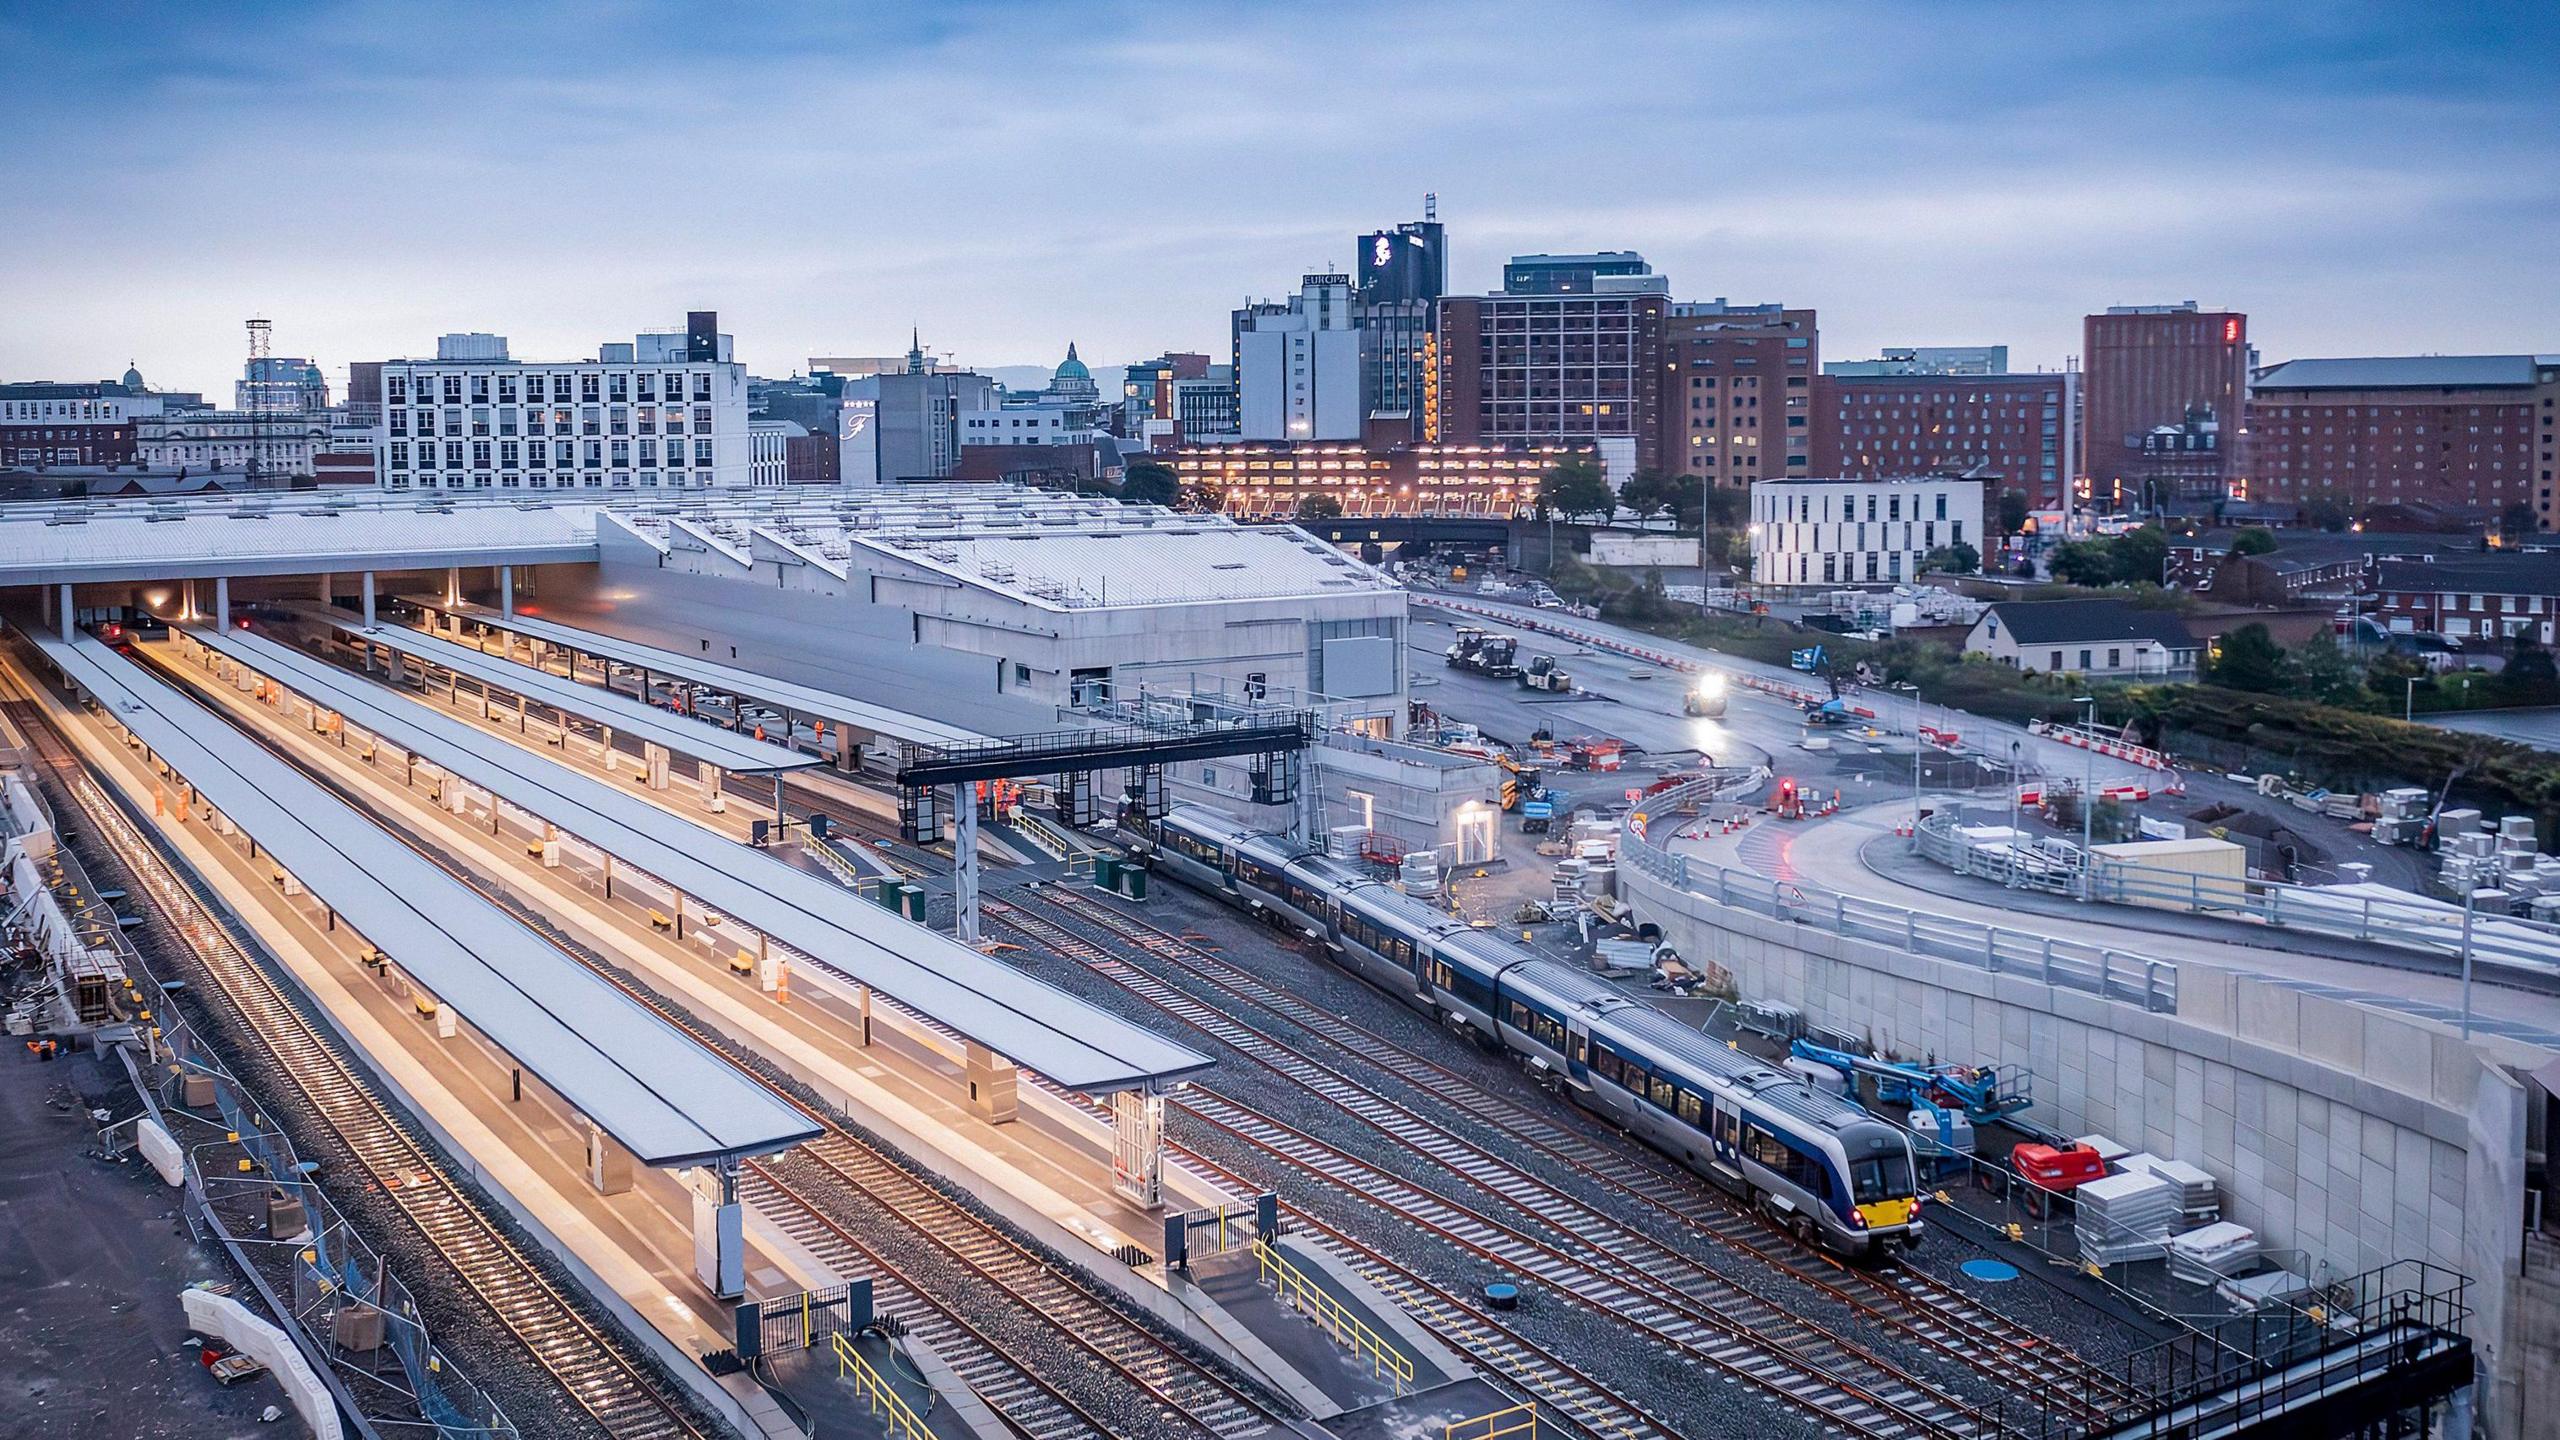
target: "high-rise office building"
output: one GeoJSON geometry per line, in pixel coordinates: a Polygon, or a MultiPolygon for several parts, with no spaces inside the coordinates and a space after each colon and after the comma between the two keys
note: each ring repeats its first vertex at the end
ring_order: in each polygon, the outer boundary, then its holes
{"type": "MultiPolygon", "coordinates": [[[[2210,420],[2219,436],[2215,450],[2219,482],[2226,486],[2241,475],[2241,444],[2251,356],[2245,313],[2201,310],[2193,300],[2173,305],[2114,307],[2084,319],[2084,473],[2096,498],[2122,493],[2140,497],[2145,481],[2164,482],[2156,443],[2148,453],[2144,441],[2155,432],[2210,420]]],[[[2177,462],[2183,470],[2194,461],[2190,454],[2177,462]]]]}
{"type": "Polygon", "coordinates": [[[1340,273],[1317,273],[1304,276],[1299,293],[1284,303],[1261,302],[1235,312],[1233,341],[1239,398],[1239,433],[1248,440],[1353,440],[1361,437],[1366,416],[1363,406],[1363,338],[1354,317],[1352,279],[1340,273]]]}
{"type": "Polygon", "coordinates": [[[1613,464],[1644,468],[1661,464],[1666,324],[1671,307],[1664,278],[1641,274],[1600,277],[1597,292],[1559,291],[1446,298],[1442,303],[1438,341],[1437,441],[1451,445],[1520,442],[1583,442],[1595,445],[1613,464]]]}
{"type": "Polygon", "coordinates": [[[1444,228],[1436,218],[1436,197],[1426,197],[1424,220],[1400,224],[1392,230],[1369,233],[1358,237],[1358,299],[1365,304],[1438,301],[1447,292],[1447,265],[1444,228]]]}
{"type": "Polygon", "coordinates": [[[868,382],[876,386],[876,476],[880,484],[948,476],[961,457],[961,414],[992,409],[998,405],[998,390],[992,378],[966,371],[938,371],[931,368],[918,338],[911,347],[905,372],[878,374],[868,382]]]}
{"type": "Polygon", "coordinates": [[[1922,371],[1872,373],[1827,365],[1813,383],[1811,474],[1824,477],[1889,478],[1922,475],[1976,474],[1994,482],[1997,490],[2017,490],[2039,508],[2065,505],[2075,438],[2079,374],[2070,371],[2015,374],[1958,374],[1922,371]]]}
{"type": "Polygon", "coordinates": [[[2419,504],[2472,509],[2491,519],[2518,504],[2531,505],[2541,529],[2560,528],[2560,508],[2554,504],[2555,444],[2560,442],[2560,358],[2517,354],[2291,360],[2256,372],[2249,403],[2248,498],[2273,502],[2331,500],[2355,512],[2386,504],[2419,504]]]}

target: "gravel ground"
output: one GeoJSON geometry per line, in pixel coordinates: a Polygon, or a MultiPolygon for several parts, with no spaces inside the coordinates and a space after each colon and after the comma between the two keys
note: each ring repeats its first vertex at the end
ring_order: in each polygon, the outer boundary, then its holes
{"type": "MultiPolygon", "coordinates": [[[[1562,1163],[1365,1057],[1161,961],[1142,966],[1299,1051],[1460,1136],[1549,1187],[1680,1252],[1695,1273],[1685,1288],[1714,1303],[1704,1277],[1717,1277],[1817,1326],[1860,1344],[1922,1378],[1978,1402],[1998,1398],[2000,1388],[1942,1351],[1879,1324],[1771,1265],[1674,1225],[1615,1186],[1562,1163]]],[[[1457,1073],[1479,1090],[1689,1182],[1701,1206],[1730,1206],[1728,1198],[1529,1083],[1508,1058],[1461,1044],[1417,1014],[1204,897],[1168,888],[1145,917],[1170,930],[1196,932],[1257,977],[1457,1073]]],[[[1774,1413],[1796,1424],[1802,1417],[1732,1383],[1701,1384],[1689,1364],[1650,1345],[1630,1353],[1625,1325],[1559,1297],[1524,1311],[1520,1327],[1603,1380],[1660,1402],[1669,1421],[1692,1433],[1713,1433],[1742,1422],[1764,1429],[1774,1413]],[[1688,1373],[1689,1381],[1663,1388],[1665,1370],[1688,1373]]],[[[1206,1081],[1208,1087],[1319,1138],[1377,1168],[1573,1253],[1592,1254],[1587,1238],[1556,1232],[1267,1068],[1217,1046],[1226,1063],[1206,1081]]],[[[1490,1262],[1382,1215],[1376,1203],[1351,1196],[1191,1118],[1178,1118],[1176,1138],[1290,1196],[1292,1203],[1457,1288],[1497,1279],[1490,1262]]],[[[2032,1282],[1992,1288],[1954,1278],[1951,1282],[1984,1300],[2040,1334],[2057,1331],[2037,1301],[2066,1309],[2077,1302],[2032,1282]]],[[[1085,967],[1044,959],[1040,973],[1125,1014],[1162,1021],[1161,1012],[1085,967]]],[[[1961,1255],[1934,1241],[1922,1264],[1931,1275],[1950,1279],[1961,1255]]],[[[1825,1262],[1807,1256],[1807,1268],[1823,1274],[1825,1262]]]]}

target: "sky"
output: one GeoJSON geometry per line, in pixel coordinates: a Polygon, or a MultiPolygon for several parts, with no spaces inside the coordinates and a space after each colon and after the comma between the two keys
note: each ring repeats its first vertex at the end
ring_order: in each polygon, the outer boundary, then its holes
{"type": "Polygon", "coordinates": [[[277,353],[315,356],[337,382],[349,360],[429,353],[440,332],[494,330],[524,359],[565,359],[712,308],[756,373],[787,374],[813,355],[900,353],[910,335],[976,366],[1055,362],[1071,339],[1097,365],[1188,349],[1224,356],[1229,309],[1353,258],[1353,235],[1417,217],[1430,191],[1450,232],[1453,290],[1490,290],[1511,252],[1639,249],[1681,298],[1816,306],[1826,359],[1868,357],[1887,344],[2008,344],[2018,369],[2066,364],[2090,309],[2191,299],[2247,311],[2263,356],[2560,351],[2560,6],[2370,4],[1788,3],[938,4],[1,4],[0,378],[95,379],[137,363],[155,386],[229,393],[250,315],[273,321],[277,353]]]}

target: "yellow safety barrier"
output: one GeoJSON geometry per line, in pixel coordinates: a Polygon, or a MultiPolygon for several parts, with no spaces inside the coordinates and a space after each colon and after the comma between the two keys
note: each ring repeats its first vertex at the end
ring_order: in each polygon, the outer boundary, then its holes
{"type": "Polygon", "coordinates": [[[839,1379],[852,1375],[857,1396],[865,1400],[874,1416],[882,1418],[886,1432],[895,1440],[934,1440],[933,1433],[902,1397],[896,1394],[842,1333],[831,1336],[831,1345],[839,1364],[839,1379]]]}
{"type": "Polygon", "coordinates": [[[1300,1268],[1268,1242],[1257,1238],[1251,1247],[1260,1265],[1260,1281],[1273,1287],[1279,1300],[1314,1318],[1332,1338],[1359,1357],[1372,1360],[1374,1374],[1392,1376],[1398,1396],[1410,1389],[1415,1373],[1414,1362],[1328,1292],[1314,1283],[1300,1268]]]}
{"type": "Polygon", "coordinates": [[[1535,1404],[1524,1403],[1481,1415],[1449,1422],[1444,1428],[1444,1440],[1536,1440],[1540,1428],[1535,1404]]]}

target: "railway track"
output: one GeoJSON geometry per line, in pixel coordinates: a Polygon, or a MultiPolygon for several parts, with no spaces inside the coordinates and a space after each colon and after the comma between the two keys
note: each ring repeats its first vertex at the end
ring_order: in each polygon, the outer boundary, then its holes
{"type": "Polygon", "coordinates": [[[320,1030],[228,933],[202,898],[106,794],[43,710],[29,700],[1,700],[37,754],[142,895],[185,942],[236,1022],[264,1048],[359,1165],[497,1321],[607,1434],[639,1440],[709,1435],[662,1381],[570,1300],[523,1248],[489,1221],[434,1153],[374,1090],[339,1044],[320,1030]]]}
{"type": "MultiPolygon", "coordinates": [[[[1279,1418],[1263,1403],[1127,1315],[1101,1288],[992,1225],[764,1075],[740,1046],[594,957],[549,925],[491,895],[549,942],[825,1127],[827,1134],[784,1155],[746,1162],[748,1186],[772,1221],[845,1274],[868,1274],[874,1281],[875,1305],[913,1330],[1006,1422],[1036,1440],[1131,1433],[1222,1440],[1272,1431],[1279,1418]],[[904,1233],[902,1241],[927,1247],[995,1289],[1018,1308],[1011,1321],[1037,1333],[1008,1339],[927,1291],[880,1246],[829,1212],[829,1185],[858,1196],[904,1233]],[[1112,1414],[1133,1406],[1076,1394],[1042,1376],[1041,1364],[1079,1353],[1144,1399],[1141,1414],[1112,1414]]],[[[477,874],[400,825],[385,824],[385,830],[479,893],[491,894],[477,874]]],[[[360,809],[366,804],[335,777],[254,728],[242,727],[254,739],[360,809]]]]}
{"type": "Polygon", "coordinates": [[[1877,1271],[1849,1266],[1805,1250],[1788,1233],[1645,1148],[1597,1145],[1588,1133],[1565,1126],[1477,1085],[1443,1066],[1281,990],[1197,945],[1073,890],[1044,890],[1050,905],[1242,1002],[1278,1013],[1343,1061],[1373,1064],[1456,1113],[1464,1113],[1496,1129],[1506,1142],[1522,1145],[1645,1206],[1659,1220],[1755,1260],[1961,1361],[2016,1393],[2031,1395],[2078,1424],[2102,1424],[2138,1399],[2115,1375],[2025,1329],[1973,1298],[1905,1265],[1877,1271]]]}

